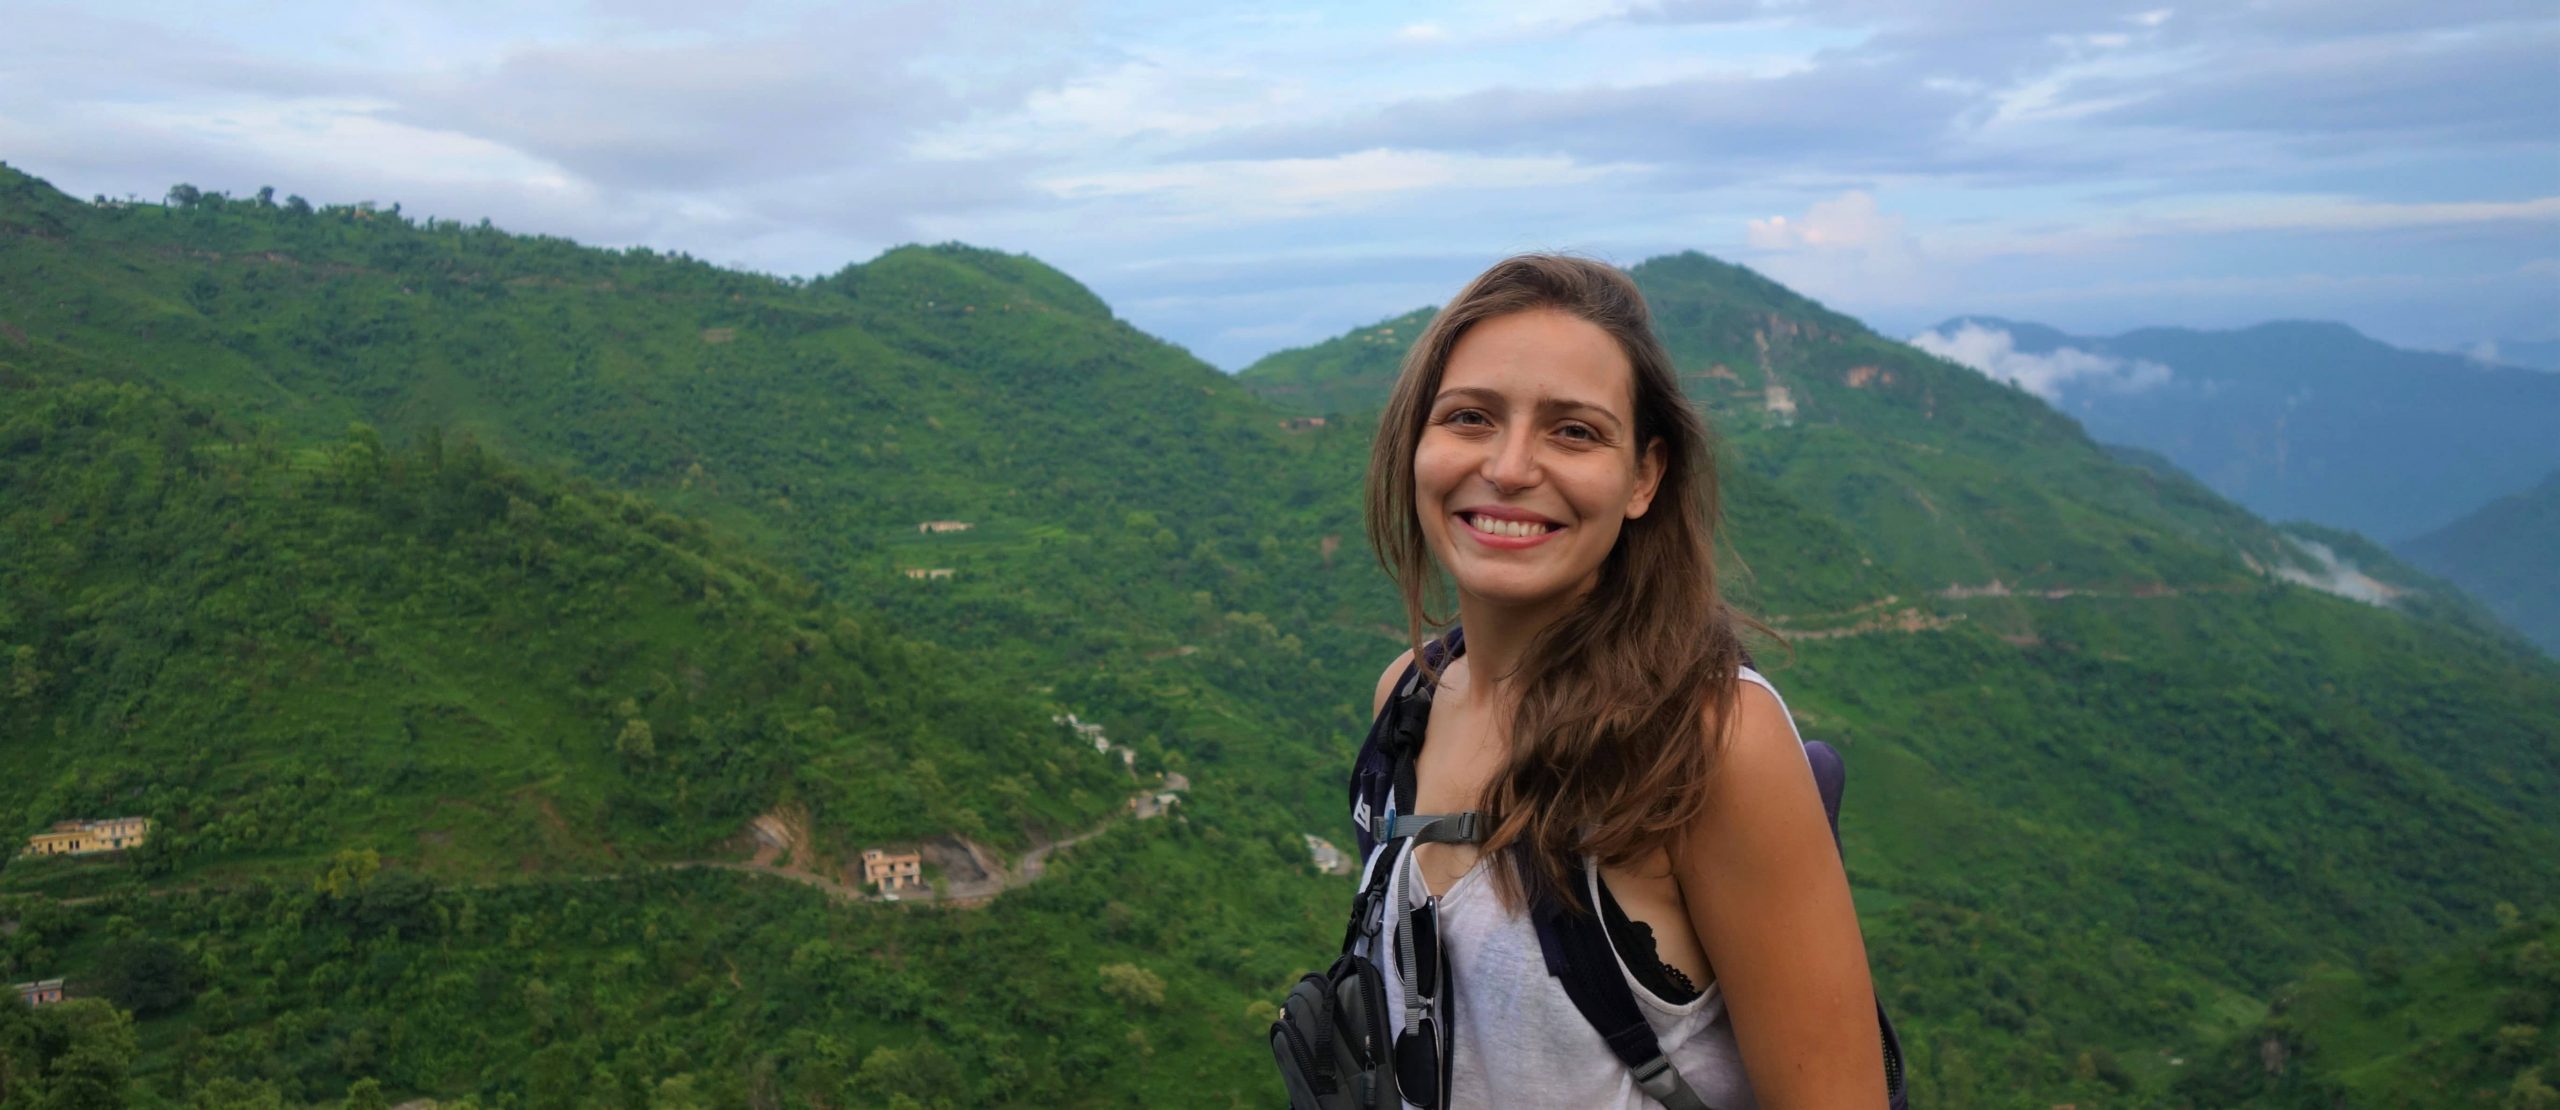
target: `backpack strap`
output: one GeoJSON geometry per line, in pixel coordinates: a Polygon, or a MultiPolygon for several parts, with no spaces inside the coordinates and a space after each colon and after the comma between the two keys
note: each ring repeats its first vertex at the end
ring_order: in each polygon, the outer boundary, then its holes
{"type": "Polygon", "coordinates": [[[1391,822],[1388,839],[1412,837],[1417,844],[1481,844],[1490,830],[1479,811],[1465,811],[1453,814],[1399,814],[1391,822]]]}
{"type": "MultiPolygon", "coordinates": [[[[1533,896],[1531,908],[1533,923],[1548,969],[1593,1029],[1600,1034],[1612,1053],[1631,1073],[1640,1089],[1670,1110],[1708,1110],[1706,1105],[1669,1062],[1651,1026],[1639,1008],[1596,912],[1577,913],[1567,908],[1551,891],[1541,889],[1533,896]]],[[[1568,870],[1572,880],[1588,886],[1588,872],[1578,860],[1568,870]]]]}
{"type": "Polygon", "coordinates": [[[1455,629],[1425,644],[1415,660],[1408,664],[1375,717],[1356,757],[1348,784],[1348,807],[1359,852],[1364,858],[1389,838],[1393,816],[1412,807],[1416,785],[1412,763],[1423,743],[1433,686],[1424,679],[1424,663],[1436,670],[1462,651],[1463,633],[1455,629]]]}

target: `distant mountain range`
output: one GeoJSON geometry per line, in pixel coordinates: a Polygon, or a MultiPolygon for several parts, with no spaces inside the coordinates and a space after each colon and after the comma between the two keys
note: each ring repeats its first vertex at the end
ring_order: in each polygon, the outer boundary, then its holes
{"type": "MultiPolygon", "coordinates": [[[[2154,452],[2264,516],[2345,529],[2398,545],[2401,554],[2478,598],[2503,621],[2551,651],[2560,643],[2560,576],[2549,572],[2560,534],[2550,523],[2548,475],[2560,461],[2560,376],[2459,355],[2394,348],[2335,323],[2276,322],[2231,332],[2152,327],[2112,337],[2074,336],[2043,325],[1985,317],[1958,317],[1914,338],[1915,344],[2046,397],[2102,440],[2154,452]],[[2488,505],[2539,480],[2543,488],[2488,505]]],[[[2540,348],[2519,343],[2514,355],[2531,358],[2540,348]]]]}
{"type": "Polygon", "coordinates": [[[2560,340],[2533,341],[2509,339],[2499,339],[2482,343],[2467,353],[2477,361],[2546,371],[2560,371],[2560,340]]]}
{"type": "Polygon", "coordinates": [[[2449,579],[2474,596],[2513,627],[2560,657],[2560,470],[2556,470],[2531,489],[2499,499],[2444,527],[2396,546],[2397,553],[2419,567],[2449,579]]]}
{"type": "Polygon", "coordinates": [[[2398,349],[2335,323],[2275,322],[2230,332],[2151,327],[2111,337],[2075,336],[2038,324],[1976,316],[1951,319],[1913,339],[1915,344],[2029,388],[2081,422],[2095,439],[2157,451],[2224,495],[2273,520],[2301,519],[2359,532],[2389,544],[2444,526],[2495,498],[2524,489],[2560,464],[2560,375],[2481,363],[2459,355],[2398,349]]]}

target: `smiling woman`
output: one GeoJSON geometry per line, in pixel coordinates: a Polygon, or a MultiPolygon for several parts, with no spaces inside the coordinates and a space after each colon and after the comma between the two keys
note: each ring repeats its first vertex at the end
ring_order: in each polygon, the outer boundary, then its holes
{"type": "Polygon", "coordinates": [[[1437,317],[1409,354],[1373,445],[1367,512],[1373,543],[1400,585],[1414,647],[1380,675],[1371,740],[1353,774],[1352,795],[1369,860],[1355,914],[1354,956],[1371,961],[1389,1003],[1370,1025],[1390,1031],[1394,1090],[1406,1106],[1875,1106],[1887,1103],[1887,1074],[1861,937],[1808,754],[1774,688],[1747,664],[1737,615],[1719,595],[1710,548],[1719,505],[1706,427],[1683,397],[1640,295],[1627,275],[1598,262],[1536,254],[1506,260],[1479,277],[1437,317]],[[1427,598],[1453,587],[1458,628],[1428,611],[1427,598]]]}

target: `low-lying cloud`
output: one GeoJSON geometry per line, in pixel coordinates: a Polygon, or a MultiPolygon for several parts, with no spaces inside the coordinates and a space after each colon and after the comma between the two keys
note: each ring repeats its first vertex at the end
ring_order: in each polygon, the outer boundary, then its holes
{"type": "Polygon", "coordinates": [[[2147,360],[2120,358],[2064,346],[2042,354],[2019,351],[2010,331],[1968,322],[1958,326],[1950,335],[1932,329],[1910,338],[1911,346],[1979,371],[1994,379],[2014,384],[2049,401],[2056,401],[2065,386],[2080,385],[2121,392],[2140,392],[2166,383],[2173,374],[2168,366],[2147,360]]]}
{"type": "Polygon", "coordinates": [[[2302,537],[2288,535],[2287,539],[2299,550],[2311,557],[2315,565],[2307,568],[2293,565],[2278,565],[2273,570],[2279,578],[2334,595],[2376,606],[2387,606],[2402,592],[2371,577],[2327,545],[2302,537]]]}

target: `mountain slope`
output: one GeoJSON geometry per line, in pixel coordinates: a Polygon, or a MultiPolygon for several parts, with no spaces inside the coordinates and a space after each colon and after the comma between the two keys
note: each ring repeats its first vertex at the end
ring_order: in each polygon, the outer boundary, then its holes
{"type": "MultiPolygon", "coordinates": [[[[121,631],[196,627],[161,603],[87,626],[46,599],[66,588],[112,597],[219,504],[259,515],[233,573],[268,585],[213,613],[295,646],[270,695],[334,705],[339,671],[370,676],[345,702],[396,702],[427,668],[471,664],[415,723],[421,748],[469,748],[475,723],[528,705],[596,732],[525,728],[490,745],[516,759],[554,742],[558,796],[618,798],[619,698],[663,697],[652,660],[700,641],[720,646],[723,704],[783,703],[739,755],[762,791],[678,794],[658,819],[604,811],[600,826],[666,860],[802,785],[802,766],[838,763],[853,800],[810,802],[817,836],[834,846],[981,821],[1015,844],[1087,816],[1078,768],[1037,766],[1045,713],[1073,710],[1195,784],[1173,820],[1122,821],[974,919],[924,907],[826,906],[815,893],[747,876],[654,873],[601,890],[586,858],[543,858],[503,899],[444,869],[423,903],[346,891],[334,849],[362,846],[359,798],[327,801],[314,842],[261,859],[179,855],[165,877],[91,868],[150,891],[90,906],[21,902],[43,936],[0,933],[0,974],[82,973],[126,930],[185,945],[223,997],[144,1020],[146,1090],[267,1081],[315,1101],[370,1073],[420,1093],[569,1104],[581,1079],[697,1081],[712,1104],[882,1101],[880,1082],[977,1101],[1101,1104],[1262,1101],[1272,1092],[1256,1014],[1339,933],[1341,882],[1310,873],[1301,833],[1341,836],[1340,783],[1397,610],[1359,544],[1363,428],[1292,426],[1229,379],[1115,320],[1068,278],[1029,260],[964,247],[906,248],[805,286],[661,258],[334,208],[305,215],[222,199],[183,209],[100,209],[21,188],[0,211],[7,381],[165,402],[194,420],[43,419],[0,449],[37,493],[4,604],[42,617],[48,782],[186,777],[175,724],[135,741],[111,711],[157,696],[159,717],[238,724],[242,748],[197,789],[215,807],[286,780],[308,735],[253,727],[212,683],[165,683],[84,662],[121,631]],[[432,528],[402,515],[421,479],[469,433],[533,511],[432,528]],[[838,619],[922,672],[878,685],[834,669],[838,619]],[[131,561],[46,549],[64,512],[90,533],[147,537],[131,561]],[[300,577],[380,644],[352,658],[299,603],[300,577]],[[546,539],[576,568],[560,621],[522,537],[546,539]],[[751,584],[660,595],[652,577],[699,560],[751,584]],[[895,793],[930,758],[952,809],[895,793]],[[819,705],[881,726],[878,739],[808,727],[819,705]],[[212,477],[119,485],[155,457],[212,477]],[[229,493],[227,460],[268,456],[252,485],[229,493]]],[[[2560,669],[2421,609],[2382,609],[2301,589],[2267,572],[2295,543],[2186,479],[2125,466],[2031,397],[1881,339],[1747,271],[1690,254],[1638,267],[1692,388],[1729,437],[1729,532],[1748,603],[1794,639],[1757,646],[1809,734],[1843,745],[1853,774],[1844,834],[1876,965],[1928,1092],[1951,1106],[2162,1098],[2174,1076],[2136,1063],[2237,1033],[2302,969],[2386,942],[2422,954],[2471,929],[2495,901],[2551,902],[2560,836],[2543,803],[2560,783],[2560,669]],[[2117,1078],[2073,1066],[2099,1049],[2129,1062],[2117,1078]]],[[[401,759],[398,735],[351,731],[326,759],[364,772],[401,759]]],[[[222,675],[221,640],[192,635],[147,655],[222,675]]],[[[378,809],[436,801],[386,770],[378,809]]],[[[385,876],[419,870],[386,847],[385,876]]]]}
{"type": "Polygon", "coordinates": [[[2560,574],[2553,571],[2560,558],[2560,471],[2555,471],[2529,489],[2499,499],[2442,528],[2399,545],[2397,550],[2411,561],[2456,583],[2547,651],[2560,656],[2560,574]]]}
{"type": "Polygon", "coordinates": [[[1437,313],[1437,308],[1427,306],[1313,345],[1275,352],[1260,359],[1238,375],[1238,380],[1274,407],[1300,415],[1340,418],[1374,412],[1395,380],[1406,352],[1437,313]]]}
{"type": "Polygon", "coordinates": [[[2203,1060],[2177,1090],[2188,1105],[2322,1108],[2340,1105],[2550,1104],[2560,1072],[2560,1039],[2548,1030],[2560,1002],[2560,917],[2529,918],[2513,906],[2500,906],[2496,932],[2418,964],[2386,946],[2368,954],[2361,969],[2326,965],[2280,992],[2277,1013],[2203,1060]]]}
{"type": "MultiPolygon", "coordinates": [[[[862,846],[959,833],[1006,846],[1099,821],[1132,789],[1129,772],[1051,722],[1041,701],[966,683],[952,655],[867,628],[797,579],[724,547],[701,528],[623,495],[562,487],[510,469],[469,442],[387,451],[368,428],[326,447],[291,451],[223,432],[220,418],[131,384],[50,381],[0,369],[11,403],[0,421],[0,643],[13,674],[0,752],[9,767],[0,802],[23,834],[56,820],[134,811],[156,820],[144,870],[203,876],[299,871],[348,848],[374,849],[443,880],[718,856],[756,814],[790,804],[816,812],[824,839],[807,847],[841,866],[862,846]]],[[[92,869],[19,862],[0,885],[93,880],[92,869]]]]}
{"type": "Polygon", "coordinates": [[[2157,450],[2222,494],[2271,519],[2306,519],[2394,542],[2440,526],[2493,498],[2523,488],[2560,464],[2560,446],[2546,432],[2560,417],[2560,376],[2510,367],[2487,366],[2456,355],[2395,349],[2335,323],[2279,322],[2226,332],[2151,327],[2112,337],[2070,336],[2049,328],[1981,317],[1948,320],[1930,334],[1950,339],[1969,326],[1993,337],[2004,333],[2019,355],[2046,358],[2077,352],[2084,361],[2144,364],[2158,369],[2138,382],[2115,373],[2058,374],[2051,385],[2056,406],[2080,420],[2096,438],[2157,450]]]}

